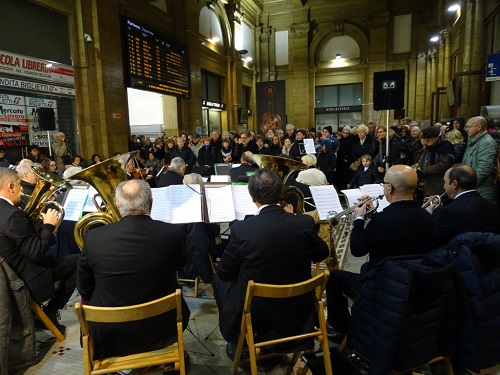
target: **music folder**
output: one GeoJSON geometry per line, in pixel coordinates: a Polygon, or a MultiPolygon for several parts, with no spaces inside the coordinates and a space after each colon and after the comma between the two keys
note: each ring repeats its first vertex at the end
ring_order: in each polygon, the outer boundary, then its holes
{"type": "Polygon", "coordinates": [[[201,222],[203,222],[202,209],[202,201],[201,186],[197,184],[191,185],[173,185],[166,187],[152,189],[153,203],[150,216],[153,219],[175,224],[201,222]]]}
{"type": "Polygon", "coordinates": [[[205,184],[204,194],[206,203],[207,221],[211,223],[222,222],[230,222],[236,220],[243,220],[248,215],[255,215],[257,208],[248,191],[248,185],[230,184],[205,184]]]}
{"type": "MultiPolygon", "coordinates": [[[[367,184],[355,189],[350,189],[340,191],[344,193],[348,201],[349,207],[353,206],[357,203],[359,203],[358,199],[363,196],[367,195],[373,197],[385,194],[383,191],[383,187],[379,184],[367,184]]],[[[377,210],[377,212],[381,212],[384,208],[388,206],[389,204],[385,197],[378,201],[379,203],[377,210]]]]}
{"type": "Polygon", "coordinates": [[[63,206],[65,213],[63,220],[70,221],[78,221],[82,216],[89,192],[89,188],[85,189],[72,189],[68,190],[64,200],[63,206]]]}
{"type": "Polygon", "coordinates": [[[334,212],[338,213],[343,211],[338,195],[335,189],[332,185],[324,185],[322,186],[309,186],[320,220],[326,220],[329,212],[334,212]]]}

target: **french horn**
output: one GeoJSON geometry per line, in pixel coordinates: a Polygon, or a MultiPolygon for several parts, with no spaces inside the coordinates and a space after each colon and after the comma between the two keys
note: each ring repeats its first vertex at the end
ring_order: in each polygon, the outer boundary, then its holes
{"type": "Polygon", "coordinates": [[[76,224],[74,231],[75,240],[80,249],[83,249],[84,238],[87,231],[97,225],[104,225],[116,222],[122,219],[115,201],[115,194],[117,186],[122,182],[127,180],[126,166],[131,157],[135,157],[138,151],[134,151],[126,154],[119,155],[103,161],[79,172],[70,178],[83,181],[94,187],[98,193],[92,198],[98,212],[90,213],[81,218],[76,224]],[[102,205],[97,202],[97,196],[100,196],[102,200],[102,205]]]}
{"type": "Polygon", "coordinates": [[[30,217],[30,219],[37,233],[42,228],[43,222],[41,213],[45,212],[47,208],[53,208],[59,211],[58,220],[55,226],[55,232],[63,221],[65,212],[63,207],[58,203],[54,201],[48,201],[49,197],[58,190],[63,188],[68,189],[72,189],[71,185],[62,178],[56,174],[48,171],[40,167],[32,167],[31,168],[33,172],[38,178],[37,182],[31,195],[23,211],[30,217]]]}

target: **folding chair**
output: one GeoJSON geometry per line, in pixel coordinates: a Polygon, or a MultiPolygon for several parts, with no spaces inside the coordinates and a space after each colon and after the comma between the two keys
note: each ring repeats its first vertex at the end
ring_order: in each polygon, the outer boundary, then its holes
{"type": "Polygon", "coordinates": [[[41,307],[36,301],[32,299],[31,303],[31,307],[33,311],[37,316],[40,320],[55,337],[57,341],[62,342],[66,340],[65,336],[52,322],[45,313],[41,307]]]}
{"type": "Polygon", "coordinates": [[[124,370],[163,365],[163,369],[155,369],[155,372],[171,370],[180,371],[181,375],[185,375],[185,368],[182,321],[181,290],[177,289],[175,293],[147,303],[123,307],[100,307],[85,305],[78,302],[75,307],[83,335],[83,347],[84,375],[106,374],[124,370]],[[177,342],[162,349],[124,356],[111,357],[100,360],[93,360],[94,348],[94,342],[89,333],[88,322],[111,323],[120,323],[141,320],[156,316],[172,310],[177,310],[177,342]]]}
{"type": "MultiPolygon", "coordinates": [[[[302,340],[314,337],[321,344],[324,357],[325,373],[328,375],[332,374],[329,349],[323,303],[321,297],[328,281],[329,273],[330,272],[326,271],[308,280],[297,284],[277,285],[254,283],[251,279],[248,283],[241,324],[241,329],[237,345],[233,366],[233,374],[237,373],[242,353],[245,340],[248,346],[250,366],[252,375],[257,375],[257,357],[261,359],[282,354],[269,354],[261,355],[261,348],[272,345],[294,341],[302,340]],[[261,297],[282,299],[289,298],[312,293],[314,290],[315,304],[314,308],[317,313],[319,328],[314,328],[311,332],[288,337],[284,337],[267,341],[255,343],[252,322],[251,308],[253,297],[261,297]]],[[[300,352],[295,352],[292,361],[294,364],[300,356],[300,352]]]]}

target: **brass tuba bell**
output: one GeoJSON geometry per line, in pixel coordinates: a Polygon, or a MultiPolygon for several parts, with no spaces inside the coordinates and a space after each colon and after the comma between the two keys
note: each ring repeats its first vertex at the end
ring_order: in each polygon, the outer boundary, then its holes
{"type": "Polygon", "coordinates": [[[98,212],[90,213],[81,218],[76,224],[74,231],[75,240],[80,249],[83,249],[84,237],[87,231],[97,224],[108,224],[116,222],[122,219],[115,201],[115,194],[117,186],[122,182],[127,180],[126,170],[126,166],[130,158],[136,155],[139,151],[134,151],[126,154],[119,155],[101,162],[83,170],[70,178],[83,181],[94,187],[98,193],[93,199],[98,212]],[[103,200],[102,205],[97,203],[96,198],[98,194],[103,200]]]}
{"type": "Polygon", "coordinates": [[[45,211],[47,207],[57,209],[59,213],[58,221],[55,226],[56,231],[64,217],[64,208],[58,203],[54,201],[48,201],[48,199],[53,193],[62,188],[71,189],[71,185],[65,182],[65,180],[56,174],[48,171],[40,167],[32,167],[31,168],[33,172],[38,178],[36,185],[23,211],[30,217],[36,232],[40,230],[43,224],[41,213],[45,211]]]}
{"type": "Polygon", "coordinates": [[[282,179],[284,184],[290,175],[295,171],[304,170],[308,169],[308,166],[305,164],[295,160],[282,157],[276,156],[257,154],[252,154],[247,157],[261,168],[266,168],[278,174],[282,179]]]}

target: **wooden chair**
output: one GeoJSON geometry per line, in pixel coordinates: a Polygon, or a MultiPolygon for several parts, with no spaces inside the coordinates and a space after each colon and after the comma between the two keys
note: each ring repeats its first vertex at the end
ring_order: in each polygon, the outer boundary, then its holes
{"type": "MultiPolygon", "coordinates": [[[[241,329],[237,345],[233,366],[233,374],[237,373],[242,353],[245,340],[248,346],[250,366],[252,375],[257,375],[257,356],[259,359],[268,358],[279,354],[269,354],[261,355],[261,348],[267,346],[310,338],[314,337],[321,344],[324,357],[325,373],[328,375],[332,374],[329,349],[323,303],[321,297],[329,277],[329,271],[325,272],[301,283],[284,285],[275,285],[255,283],[251,280],[248,283],[241,325],[241,329]],[[254,333],[252,325],[251,307],[253,297],[280,298],[278,299],[290,298],[310,293],[315,290],[315,298],[316,304],[315,309],[318,316],[319,328],[314,328],[312,332],[266,341],[254,343],[254,333]]],[[[294,364],[299,358],[300,352],[295,352],[292,361],[294,364]]]]}
{"type": "Polygon", "coordinates": [[[163,365],[163,369],[155,369],[156,372],[161,371],[174,370],[179,371],[181,375],[185,375],[185,368],[182,319],[181,290],[177,289],[175,293],[169,295],[153,301],[137,305],[122,307],[97,307],[76,303],[75,308],[83,335],[83,347],[84,375],[106,374],[124,370],[163,365]],[[118,323],[142,320],[165,313],[175,309],[177,313],[177,342],[162,349],[118,357],[111,357],[100,360],[93,360],[94,348],[94,343],[92,338],[89,334],[88,322],[111,323],[118,323]]]}
{"type": "MultiPolygon", "coordinates": [[[[199,285],[200,281],[203,282],[200,277],[201,276],[197,276],[193,279],[182,278],[178,278],[178,282],[181,283],[194,283],[194,294],[196,298],[199,296],[199,285]]],[[[214,274],[216,273],[216,269],[214,264],[209,254],[209,258],[212,270],[214,274]]]]}
{"type": "Polygon", "coordinates": [[[31,303],[31,307],[33,311],[42,322],[47,328],[55,337],[57,341],[62,342],[66,340],[66,336],[55,326],[45,313],[38,303],[32,299],[31,303]]]}

